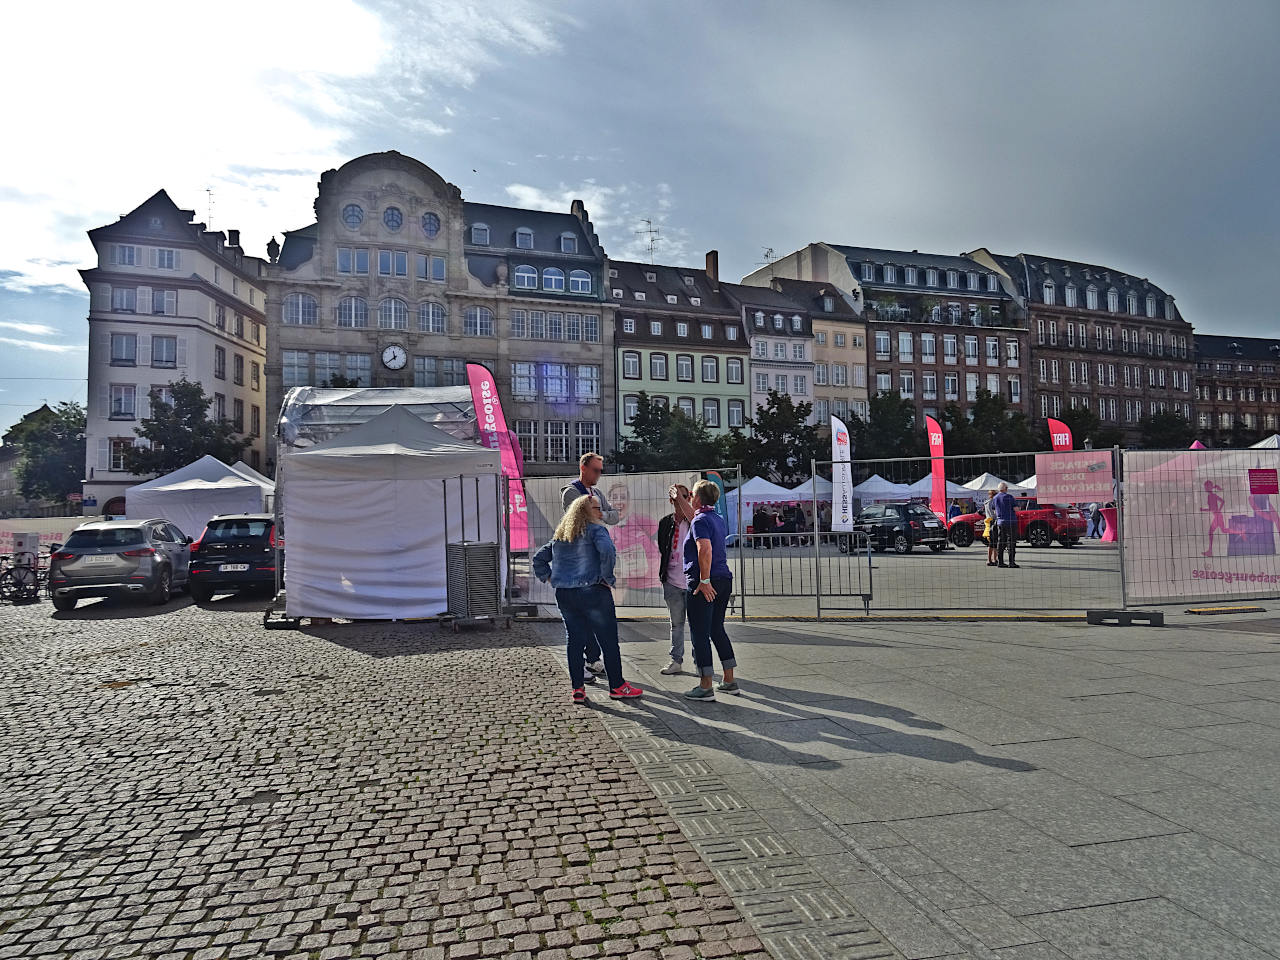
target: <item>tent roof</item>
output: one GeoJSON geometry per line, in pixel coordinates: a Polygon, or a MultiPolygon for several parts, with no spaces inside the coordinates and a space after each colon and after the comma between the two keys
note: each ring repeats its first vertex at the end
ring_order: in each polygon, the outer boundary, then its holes
{"type": "Polygon", "coordinates": [[[908,486],[891,482],[877,474],[873,474],[869,478],[854,486],[851,492],[860,499],[886,499],[898,497],[905,498],[911,496],[907,492],[908,486]]]}
{"type": "Polygon", "coordinates": [[[1252,445],[1252,448],[1267,449],[1273,449],[1280,448],[1280,434],[1273,434],[1252,445]]]}
{"type": "Polygon", "coordinates": [[[252,486],[271,490],[275,487],[269,480],[264,482],[248,477],[210,455],[205,455],[199,459],[166,475],[132,486],[125,491],[126,496],[139,491],[211,489],[229,489],[239,486],[247,487],[252,486]]]}
{"type": "Polygon", "coordinates": [[[992,489],[996,489],[1002,483],[1006,483],[1010,493],[1026,492],[1030,491],[1012,482],[1008,481],[988,472],[984,472],[983,474],[962,485],[969,490],[982,492],[992,489]]]}
{"type": "Polygon", "coordinates": [[[500,473],[500,453],[476,444],[458,440],[442,430],[432,426],[404,407],[393,406],[372,419],[314,447],[297,451],[290,457],[288,470],[292,476],[348,478],[354,475],[373,479],[405,475],[443,477],[500,473]]]}
{"type": "Polygon", "coordinates": [[[236,472],[249,479],[267,485],[274,490],[275,482],[270,478],[265,476],[242,461],[237,461],[232,467],[236,472]]]}
{"type": "MultiPolygon", "coordinates": [[[[923,478],[905,487],[911,496],[932,496],[932,474],[926,474],[923,478]]],[[[969,497],[973,491],[966,487],[946,479],[945,486],[945,496],[949,498],[958,497],[969,497]]]]}
{"type": "Polygon", "coordinates": [[[735,492],[745,499],[752,500],[789,500],[794,499],[792,491],[758,476],[747,479],[735,492]]]}
{"type": "Polygon", "coordinates": [[[828,496],[833,492],[833,483],[820,476],[815,478],[812,477],[791,490],[791,495],[803,498],[810,499],[814,496],[816,483],[816,492],[819,497],[828,496]]]}
{"type": "Polygon", "coordinates": [[[1032,475],[1019,482],[1018,486],[1030,491],[1035,491],[1038,486],[1038,478],[1036,474],[1032,474],[1032,475]]]}

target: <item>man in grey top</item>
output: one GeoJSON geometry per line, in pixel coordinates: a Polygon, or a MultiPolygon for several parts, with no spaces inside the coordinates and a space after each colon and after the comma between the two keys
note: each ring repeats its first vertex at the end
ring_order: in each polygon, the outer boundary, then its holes
{"type": "MultiPolygon", "coordinates": [[[[604,469],[603,457],[594,451],[582,454],[579,463],[579,478],[566,486],[562,492],[563,507],[567,510],[574,501],[583,496],[594,496],[599,502],[604,523],[612,526],[620,521],[619,511],[612,506],[597,485],[604,469]]],[[[594,682],[595,677],[606,672],[598,642],[593,636],[585,645],[586,667],[585,678],[588,683],[594,682]]]]}

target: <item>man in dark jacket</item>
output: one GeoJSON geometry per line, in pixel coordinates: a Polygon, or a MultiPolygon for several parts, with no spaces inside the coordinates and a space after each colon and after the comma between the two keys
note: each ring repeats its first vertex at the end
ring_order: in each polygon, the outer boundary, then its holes
{"type": "Polygon", "coordinates": [[[997,526],[997,567],[1019,568],[1015,561],[1018,525],[1014,498],[1007,492],[1008,488],[1006,483],[1001,483],[998,488],[998,492],[991,502],[997,526]],[[1004,563],[1006,550],[1008,554],[1008,564],[1004,563]]]}
{"type": "Polygon", "coordinates": [[[660,672],[666,675],[681,674],[684,652],[686,614],[688,590],[684,567],[684,542],[688,535],[690,522],[693,515],[688,487],[682,484],[673,484],[669,489],[669,501],[673,511],[660,519],[655,537],[660,553],[659,576],[670,617],[670,639],[669,662],[660,672]]]}

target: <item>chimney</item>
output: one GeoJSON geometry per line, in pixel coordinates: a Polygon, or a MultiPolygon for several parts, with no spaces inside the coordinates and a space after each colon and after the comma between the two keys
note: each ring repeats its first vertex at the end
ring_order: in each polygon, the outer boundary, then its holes
{"type": "Polygon", "coordinates": [[[718,290],[719,279],[718,260],[718,250],[709,250],[706,255],[706,266],[705,271],[712,285],[713,290],[718,290]]]}
{"type": "Polygon", "coordinates": [[[237,229],[229,229],[227,232],[227,241],[229,246],[234,247],[240,247],[240,231],[237,229]]]}

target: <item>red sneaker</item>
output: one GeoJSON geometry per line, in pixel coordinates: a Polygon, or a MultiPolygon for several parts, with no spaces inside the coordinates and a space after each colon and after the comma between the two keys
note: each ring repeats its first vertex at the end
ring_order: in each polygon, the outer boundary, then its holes
{"type": "Polygon", "coordinates": [[[639,688],[625,681],[621,686],[610,690],[610,695],[613,700],[637,698],[641,696],[643,691],[639,688]]]}
{"type": "Polygon", "coordinates": [[[572,701],[576,704],[583,704],[587,703],[587,697],[584,688],[580,687],[573,690],[572,701]]]}

